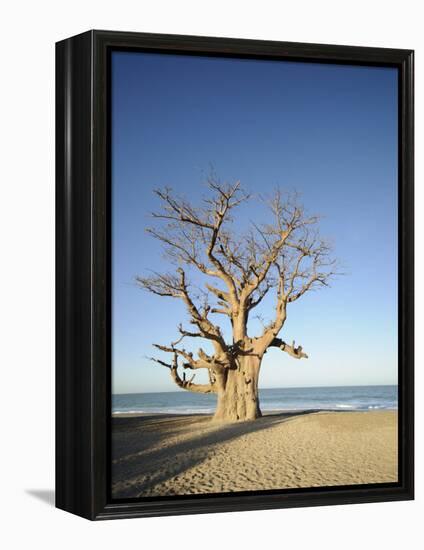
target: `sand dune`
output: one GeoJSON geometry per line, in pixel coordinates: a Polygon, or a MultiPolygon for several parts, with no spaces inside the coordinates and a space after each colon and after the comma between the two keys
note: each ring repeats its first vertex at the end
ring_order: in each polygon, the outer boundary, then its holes
{"type": "Polygon", "coordinates": [[[288,488],[393,482],[397,481],[397,413],[393,411],[374,412],[315,412],[271,414],[256,421],[225,425],[212,424],[209,417],[200,415],[184,416],[161,415],[113,417],[113,439],[112,492],[114,498],[121,498],[243,491],[288,488]]]}

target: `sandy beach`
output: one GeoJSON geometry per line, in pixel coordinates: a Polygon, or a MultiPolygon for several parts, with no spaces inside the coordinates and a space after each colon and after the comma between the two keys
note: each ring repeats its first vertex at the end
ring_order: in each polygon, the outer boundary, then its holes
{"type": "Polygon", "coordinates": [[[306,412],[300,413],[271,413],[256,421],[222,425],[212,423],[208,415],[116,415],[112,421],[112,493],[114,498],[126,498],[275,489],[393,482],[397,482],[397,411],[349,412],[306,412]]]}

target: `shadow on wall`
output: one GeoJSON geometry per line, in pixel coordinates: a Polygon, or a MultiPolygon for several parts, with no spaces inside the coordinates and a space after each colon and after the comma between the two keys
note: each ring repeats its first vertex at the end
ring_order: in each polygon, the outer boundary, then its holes
{"type": "Polygon", "coordinates": [[[41,501],[50,506],[55,506],[55,491],[52,489],[28,489],[24,491],[27,492],[25,493],[41,501]]]}

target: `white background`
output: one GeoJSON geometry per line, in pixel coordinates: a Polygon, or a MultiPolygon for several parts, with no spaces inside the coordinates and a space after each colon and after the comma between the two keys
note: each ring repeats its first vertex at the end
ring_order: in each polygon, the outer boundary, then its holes
{"type": "MultiPolygon", "coordinates": [[[[407,48],[416,50],[416,150],[417,250],[423,247],[423,115],[424,37],[420,2],[356,0],[349,2],[325,0],[263,1],[259,2],[222,0],[173,1],[83,0],[57,1],[37,0],[1,4],[0,117],[1,146],[0,179],[0,313],[1,317],[0,472],[1,539],[5,548],[88,548],[91,544],[103,549],[132,548],[228,548],[365,549],[417,548],[422,544],[423,502],[423,414],[424,402],[422,337],[423,327],[422,307],[417,316],[417,413],[417,497],[415,502],[390,503],[102,522],[92,523],[57,510],[48,504],[54,484],[54,42],[92,28],[100,29],[222,36],[307,42],[407,48]]],[[[417,281],[423,278],[423,256],[417,256],[417,281]]],[[[422,285],[417,285],[417,306],[423,306],[422,285]]]]}

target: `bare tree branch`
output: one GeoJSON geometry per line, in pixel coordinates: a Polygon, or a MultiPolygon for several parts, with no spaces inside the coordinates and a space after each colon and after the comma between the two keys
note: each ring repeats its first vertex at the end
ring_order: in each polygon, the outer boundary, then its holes
{"type": "Polygon", "coordinates": [[[308,355],[302,351],[303,349],[301,345],[296,348],[294,340],[291,346],[279,338],[274,338],[269,347],[276,347],[287,353],[293,357],[297,359],[308,358],[308,355]]]}
{"type": "MultiPolygon", "coordinates": [[[[176,384],[183,389],[193,392],[200,393],[212,393],[217,391],[218,387],[216,384],[216,378],[213,374],[209,374],[210,384],[195,384],[193,381],[196,375],[194,375],[188,380],[184,372],[181,378],[178,372],[178,355],[179,351],[173,349],[173,362],[169,364],[157,358],[150,357],[149,359],[157,363],[170,369],[171,376],[176,384]]],[[[155,346],[160,349],[160,346],[155,346]]]]}
{"type": "Polygon", "coordinates": [[[208,311],[200,312],[194,303],[189,293],[188,287],[184,270],[178,267],[176,275],[169,274],[163,275],[155,273],[152,277],[137,277],[136,280],[141,287],[155,294],[162,296],[167,296],[175,298],[179,298],[183,300],[191,317],[191,322],[198,327],[203,337],[212,340],[218,352],[225,352],[226,346],[223,336],[222,336],[220,328],[213,324],[207,317],[208,311]]]}
{"type": "Polygon", "coordinates": [[[183,364],[184,367],[192,370],[201,369],[211,369],[216,372],[222,372],[229,367],[229,362],[225,361],[219,361],[215,356],[211,357],[206,354],[201,348],[198,351],[199,359],[194,359],[193,354],[183,349],[179,349],[174,346],[165,346],[157,344],[152,344],[158,349],[164,352],[176,354],[186,360],[183,364]]]}

